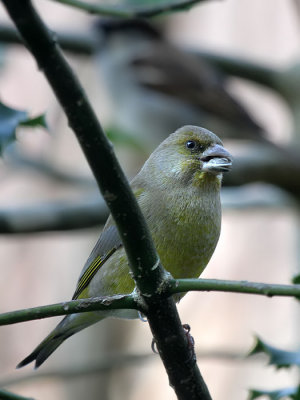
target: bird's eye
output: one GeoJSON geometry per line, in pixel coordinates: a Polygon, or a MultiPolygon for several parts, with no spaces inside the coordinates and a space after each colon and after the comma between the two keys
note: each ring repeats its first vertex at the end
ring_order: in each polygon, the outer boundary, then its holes
{"type": "Polygon", "coordinates": [[[191,140],[190,140],[186,142],[186,148],[191,150],[195,149],[196,145],[196,142],[191,140]]]}

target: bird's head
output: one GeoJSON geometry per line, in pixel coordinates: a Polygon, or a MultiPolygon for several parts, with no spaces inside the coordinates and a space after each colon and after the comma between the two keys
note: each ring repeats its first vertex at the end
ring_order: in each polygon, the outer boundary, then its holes
{"type": "Polygon", "coordinates": [[[222,174],[230,169],[232,165],[232,157],[228,151],[224,148],[221,140],[213,133],[203,128],[197,126],[187,125],[179,129],[172,134],[163,142],[159,146],[150,158],[152,163],[161,174],[162,180],[168,179],[186,184],[192,183],[197,186],[202,182],[211,181],[221,181],[222,174]]]}

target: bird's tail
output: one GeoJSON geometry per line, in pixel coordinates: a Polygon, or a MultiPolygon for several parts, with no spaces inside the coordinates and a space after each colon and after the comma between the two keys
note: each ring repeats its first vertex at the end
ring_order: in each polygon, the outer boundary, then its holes
{"type": "Polygon", "coordinates": [[[73,314],[66,316],[48,336],[38,345],[34,351],[17,365],[17,368],[20,368],[34,361],[35,359],[35,368],[38,368],[65,340],[77,332],[85,328],[86,327],[95,323],[102,319],[101,317],[97,316],[97,313],[84,313],[80,314],[73,314]]]}

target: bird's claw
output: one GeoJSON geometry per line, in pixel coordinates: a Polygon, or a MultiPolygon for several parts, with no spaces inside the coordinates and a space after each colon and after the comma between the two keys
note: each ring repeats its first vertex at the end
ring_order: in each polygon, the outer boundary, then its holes
{"type": "Polygon", "coordinates": [[[153,353],[158,354],[157,345],[157,343],[155,339],[153,337],[151,345],[151,350],[152,348],[153,353]]]}
{"type": "Polygon", "coordinates": [[[194,345],[195,343],[193,336],[190,335],[191,328],[189,324],[184,324],[182,325],[183,329],[184,329],[188,344],[188,347],[190,351],[190,356],[188,360],[188,362],[192,360],[195,362],[196,362],[196,357],[194,345]]]}
{"type": "MultiPolygon", "coordinates": [[[[195,342],[193,337],[191,336],[190,332],[191,328],[189,324],[183,324],[182,326],[185,332],[188,344],[188,347],[190,351],[191,355],[188,360],[188,362],[192,360],[196,362],[196,358],[194,346],[195,342]]],[[[158,354],[157,343],[155,339],[154,338],[152,339],[151,348],[153,352],[153,353],[158,354]]]]}

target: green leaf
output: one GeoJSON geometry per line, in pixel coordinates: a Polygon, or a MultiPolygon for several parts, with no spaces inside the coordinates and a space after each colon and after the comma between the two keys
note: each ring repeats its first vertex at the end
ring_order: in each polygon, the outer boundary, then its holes
{"type": "Polygon", "coordinates": [[[300,384],[296,389],[296,392],[290,397],[294,400],[300,400],[300,384]]]}
{"type": "Polygon", "coordinates": [[[256,337],[256,342],[254,347],[248,355],[253,355],[259,353],[265,353],[269,358],[269,365],[275,365],[277,369],[284,367],[290,367],[295,365],[300,366],[300,351],[294,351],[296,352],[282,350],[269,345],[261,340],[260,338],[256,337]]]}
{"type": "Polygon", "coordinates": [[[33,118],[28,117],[28,112],[21,110],[17,110],[9,107],[0,102],[0,155],[2,154],[5,147],[16,140],[16,132],[17,128],[21,125],[29,127],[34,127],[39,126],[46,127],[45,115],[43,115],[33,118]]]}
{"type": "Polygon", "coordinates": [[[295,276],[292,278],[292,283],[295,284],[300,284],[300,274],[295,276]]]}
{"type": "Polygon", "coordinates": [[[20,125],[28,127],[37,127],[39,126],[48,129],[48,126],[46,121],[45,114],[41,114],[36,117],[27,119],[27,120],[20,123],[20,125]]]}
{"type": "Polygon", "coordinates": [[[272,391],[262,390],[251,390],[249,393],[249,400],[253,400],[258,398],[264,396],[271,400],[279,400],[284,398],[285,399],[289,398],[295,400],[299,400],[299,398],[293,397],[299,393],[299,387],[292,387],[290,388],[286,388],[272,391]]]}

